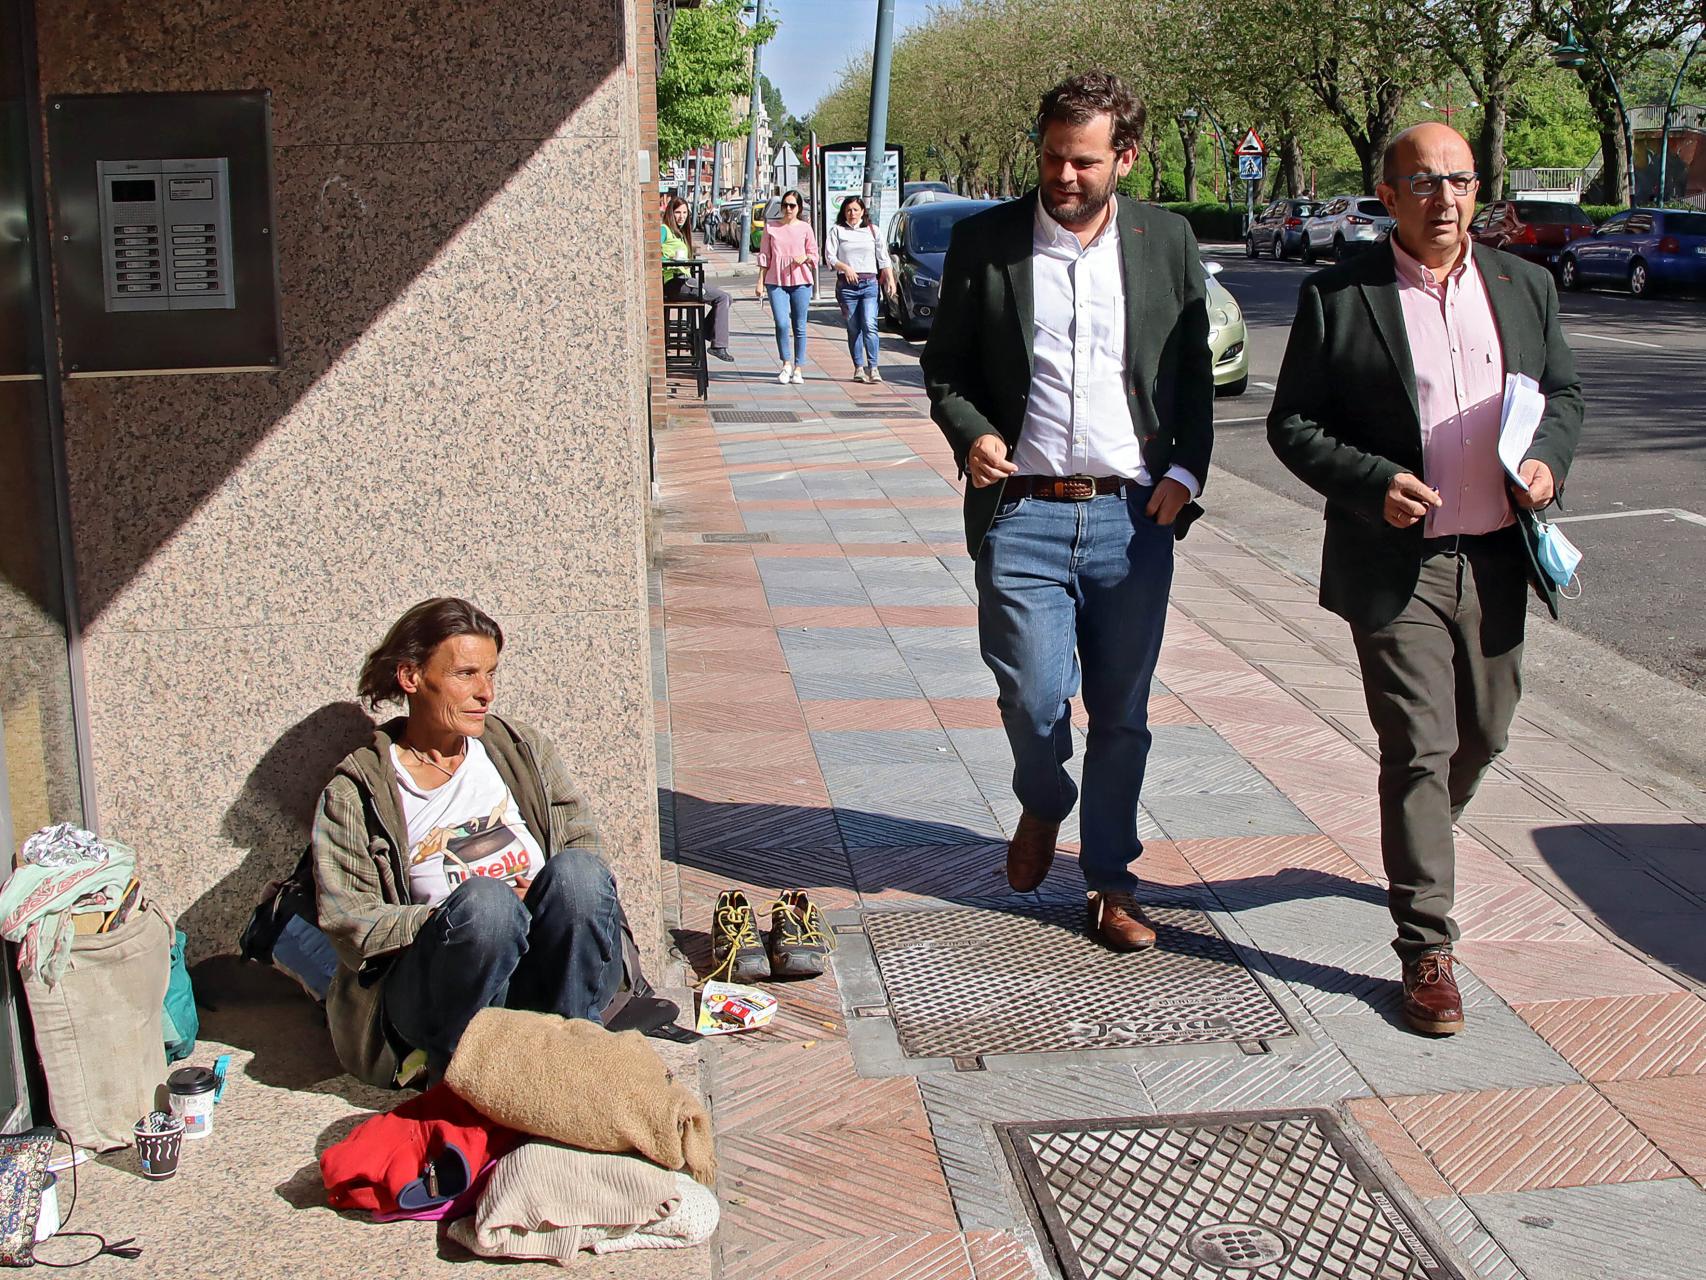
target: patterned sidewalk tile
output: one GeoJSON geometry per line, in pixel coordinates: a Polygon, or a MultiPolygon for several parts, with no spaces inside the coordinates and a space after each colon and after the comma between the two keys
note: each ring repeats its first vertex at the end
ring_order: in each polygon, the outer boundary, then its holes
{"type": "Polygon", "coordinates": [[[1511,1004],[1591,997],[1673,993],[1679,989],[1673,980],[1596,935],[1592,940],[1579,942],[1507,942],[1466,939],[1458,944],[1455,953],[1511,1004]]]}
{"type": "Polygon", "coordinates": [[[1696,1280],[1706,1249],[1706,1192],[1687,1180],[1669,1180],[1474,1196],[1465,1201],[1478,1220],[1497,1238],[1528,1280],[1696,1280]]]}
{"type": "Polygon", "coordinates": [[[1693,1075],[1606,1084],[1603,1093],[1613,1105],[1685,1173],[1697,1179],[1706,1178],[1706,1076],[1693,1075]]]}
{"type": "Polygon", "coordinates": [[[1416,1196],[1426,1199],[1451,1195],[1451,1188],[1398,1120],[1384,1100],[1377,1098],[1350,1099],[1345,1105],[1350,1115],[1374,1144],[1406,1185],[1416,1196]]]}
{"type": "Polygon", "coordinates": [[[1706,1074],[1706,1000],[1689,991],[1666,994],[1551,1001],[1515,1005],[1516,1011],[1570,1063],[1592,1081],[1615,1081],[1706,1074]]]}
{"type": "Polygon", "coordinates": [[[717,766],[708,767],[682,763],[674,771],[673,788],[678,793],[717,803],[764,803],[812,808],[828,808],[828,791],[818,770],[808,760],[781,764],[725,767],[717,766]]]}
{"type": "Polygon", "coordinates": [[[1323,1035],[1343,1052],[1376,1093],[1389,1098],[1451,1090],[1475,1090],[1578,1083],[1582,1077],[1502,1003],[1466,1008],[1466,1031],[1455,1036],[1439,1038],[1418,1036],[1396,1019],[1362,1013],[1320,1018],[1323,1035]]]}
{"type": "MultiPolygon", "coordinates": [[[[1012,893],[1006,881],[1006,843],[989,841],[975,844],[926,846],[852,846],[847,856],[862,901],[867,905],[909,902],[951,904],[999,898],[1012,893]]],[[[1074,858],[1062,854],[1042,892],[1055,897],[1083,894],[1083,883],[1074,858]]]]}
{"type": "MultiPolygon", "coordinates": [[[[784,1239],[741,1247],[720,1244],[721,1280],[874,1280],[999,1280],[1036,1274],[1029,1270],[1012,1270],[1006,1254],[986,1252],[986,1267],[980,1269],[971,1252],[969,1238],[956,1233],[927,1235],[865,1235],[814,1241],[804,1244],[784,1239]]],[[[881,1224],[880,1218],[868,1225],[873,1228],[881,1224]]]]}
{"type": "Polygon", "coordinates": [[[835,811],[825,808],[807,808],[786,804],[721,803],[677,792],[675,799],[676,837],[682,848],[791,849],[801,847],[835,847],[840,841],[835,811]]]}
{"type": "Polygon", "coordinates": [[[681,849],[676,855],[681,883],[683,919],[699,931],[708,931],[710,911],[718,893],[724,889],[741,889],[755,905],[775,899],[783,888],[807,888],[822,910],[839,910],[857,905],[857,894],[847,856],[838,848],[812,848],[800,846],[786,850],[746,849],[681,849]]]}
{"type": "Polygon", "coordinates": [[[817,700],[803,704],[803,712],[808,726],[812,731],[938,729],[942,726],[933,704],[918,698],[876,699],[817,700]]]}
{"type": "Polygon", "coordinates": [[[1452,913],[1466,938],[1488,942],[1585,942],[1598,937],[1594,930],[1561,903],[1538,887],[1526,882],[1514,884],[1462,884],[1457,889],[1452,913]]]}
{"type": "Polygon", "coordinates": [[[1679,1176],[1681,1171],[1591,1086],[1576,1085],[1392,1098],[1388,1103],[1394,1115],[1455,1191],[1467,1195],[1640,1181],[1679,1176]]]}
{"type": "Polygon", "coordinates": [[[1344,1099],[1370,1094],[1371,1089],[1345,1055],[1329,1043],[1308,1053],[1268,1053],[1235,1057],[1189,1058],[1143,1063],[1134,1068],[1158,1113],[1336,1105],[1344,1099]]]}
{"type": "Polygon", "coordinates": [[[1528,1280],[1498,1243],[1492,1237],[1465,1201],[1454,1195],[1427,1200],[1424,1205],[1458,1249],[1478,1280],[1528,1280]]]}
{"type": "MultiPolygon", "coordinates": [[[[719,1139],[719,1192],[726,1203],[738,1197],[738,1212],[726,1216],[718,1238],[725,1265],[787,1240],[797,1246],[869,1235],[878,1224],[901,1237],[957,1233],[958,1225],[915,1081],[907,1077],[860,1079],[844,1046],[838,1043],[716,1057],[710,1084],[719,1139]]],[[[753,1270],[754,1277],[779,1274],[753,1270]]]]}

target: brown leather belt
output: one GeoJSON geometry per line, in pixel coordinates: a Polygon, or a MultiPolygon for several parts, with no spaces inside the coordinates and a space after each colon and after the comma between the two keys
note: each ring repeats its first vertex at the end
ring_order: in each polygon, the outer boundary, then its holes
{"type": "Polygon", "coordinates": [[[1119,493],[1124,487],[1136,483],[1129,478],[1116,476],[1094,477],[1088,475],[1058,476],[1030,475],[1015,475],[1007,478],[1002,497],[1031,497],[1056,501],[1086,501],[1096,496],[1119,493]]]}

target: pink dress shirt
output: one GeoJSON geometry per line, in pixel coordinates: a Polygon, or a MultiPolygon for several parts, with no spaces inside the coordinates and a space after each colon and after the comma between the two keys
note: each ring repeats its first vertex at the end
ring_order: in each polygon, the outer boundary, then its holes
{"type": "Polygon", "coordinates": [[[1425,517],[1424,537],[1490,533],[1515,521],[1498,452],[1505,372],[1501,343],[1484,282],[1469,249],[1445,278],[1438,277],[1403,250],[1394,236],[1392,246],[1397,267],[1399,294],[1414,367],[1423,447],[1423,480],[1437,491],[1443,504],[1425,517]]]}
{"type": "Polygon", "coordinates": [[[813,284],[815,275],[814,265],[820,253],[810,223],[797,218],[793,223],[772,222],[765,225],[758,256],[765,284],[788,286],[813,284]],[[809,261],[802,266],[793,260],[805,256],[809,261]]]}

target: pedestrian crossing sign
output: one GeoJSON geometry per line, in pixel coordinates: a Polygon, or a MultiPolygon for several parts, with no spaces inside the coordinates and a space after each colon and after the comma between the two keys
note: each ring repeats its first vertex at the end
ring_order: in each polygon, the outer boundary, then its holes
{"type": "Polygon", "coordinates": [[[1263,180],[1265,167],[1264,157],[1260,155],[1240,154],[1238,158],[1238,176],[1240,180],[1251,182],[1259,182],[1263,180]]]}

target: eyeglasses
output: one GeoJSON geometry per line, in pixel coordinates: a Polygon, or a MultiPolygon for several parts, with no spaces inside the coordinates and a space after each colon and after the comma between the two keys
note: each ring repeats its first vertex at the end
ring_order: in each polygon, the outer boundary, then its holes
{"type": "Polygon", "coordinates": [[[1472,172],[1455,172],[1450,174],[1418,173],[1394,179],[1394,185],[1405,182],[1413,194],[1420,198],[1427,198],[1436,194],[1443,183],[1449,183],[1453,193],[1460,196],[1468,194],[1478,186],[1479,176],[1472,172]]]}

